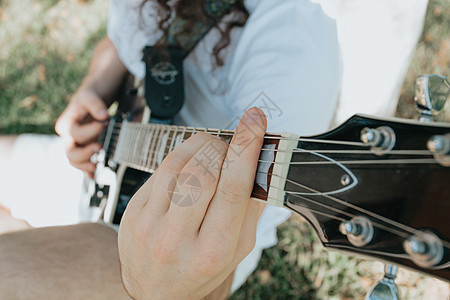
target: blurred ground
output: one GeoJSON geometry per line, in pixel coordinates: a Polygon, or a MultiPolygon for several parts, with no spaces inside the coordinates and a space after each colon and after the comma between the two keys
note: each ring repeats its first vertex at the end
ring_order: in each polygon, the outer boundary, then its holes
{"type": "MultiPolygon", "coordinates": [[[[54,133],[53,125],[79,84],[87,68],[94,46],[105,34],[108,0],[0,0],[0,134],[29,132],[54,133]]],[[[361,299],[376,279],[382,276],[383,264],[355,258],[333,252],[325,252],[310,226],[297,215],[281,226],[279,232],[280,241],[277,246],[265,251],[258,269],[243,288],[234,294],[232,299],[284,299],[288,298],[305,299],[361,299]]],[[[446,0],[430,0],[423,33],[404,83],[397,111],[398,116],[410,118],[416,115],[413,98],[415,77],[420,74],[431,73],[449,75],[450,65],[450,2],[446,0]]],[[[448,291],[448,285],[440,281],[401,269],[397,282],[404,299],[445,299],[448,291]]],[[[450,121],[450,101],[437,119],[450,121]]]]}

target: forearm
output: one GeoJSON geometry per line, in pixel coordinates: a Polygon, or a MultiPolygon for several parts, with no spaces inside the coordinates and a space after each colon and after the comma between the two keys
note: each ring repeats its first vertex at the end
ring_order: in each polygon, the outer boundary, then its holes
{"type": "Polygon", "coordinates": [[[96,47],[90,64],[88,72],[81,85],[80,88],[91,88],[109,105],[113,100],[121,86],[128,71],[124,64],[123,64],[115,47],[111,40],[106,36],[96,47]]]}
{"type": "Polygon", "coordinates": [[[117,247],[117,234],[111,229],[99,224],[81,224],[73,226],[54,227],[34,229],[0,235],[0,299],[130,299],[122,285],[117,247]]]}

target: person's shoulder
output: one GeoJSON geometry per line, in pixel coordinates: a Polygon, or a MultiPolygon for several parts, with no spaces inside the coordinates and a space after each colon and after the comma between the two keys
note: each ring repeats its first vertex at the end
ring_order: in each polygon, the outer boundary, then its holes
{"type": "Polygon", "coordinates": [[[250,15],[245,28],[254,34],[263,34],[268,38],[272,38],[276,39],[288,37],[299,43],[309,42],[318,43],[322,43],[322,40],[329,42],[330,38],[334,40],[337,39],[337,29],[335,20],[329,17],[323,10],[320,4],[307,0],[283,0],[279,1],[267,0],[247,0],[245,3],[250,15]]]}
{"type": "Polygon", "coordinates": [[[329,19],[323,11],[322,6],[318,3],[314,1],[306,0],[282,0],[278,1],[268,0],[246,0],[245,5],[251,16],[252,15],[256,15],[272,13],[273,14],[282,14],[286,17],[291,16],[303,17],[303,20],[308,19],[313,19],[322,18],[329,19]]]}

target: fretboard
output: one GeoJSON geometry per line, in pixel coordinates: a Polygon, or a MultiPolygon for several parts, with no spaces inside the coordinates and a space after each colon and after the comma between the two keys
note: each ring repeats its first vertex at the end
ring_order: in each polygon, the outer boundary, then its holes
{"type": "MultiPolygon", "coordinates": [[[[115,164],[123,165],[146,172],[153,173],[161,164],[165,157],[184,141],[196,133],[201,132],[205,132],[222,138],[229,143],[233,137],[234,131],[230,130],[200,128],[158,124],[150,123],[146,124],[130,122],[123,122],[121,126],[119,134],[116,134],[111,144],[114,149],[109,149],[109,154],[115,164]]],[[[265,136],[263,148],[267,151],[262,151],[258,165],[258,170],[252,195],[252,197],[265,201],[270,197],[268,190],[272,182],[272,172],[287,174],[287,170],[277,170],[283,164],[279,164],[274,168],[274,162],[279,159],[290,161],[290,156],[286,156],[285,151],[277,156],[277,151],[287,142],[280,142],[280,134],[267,134],[265,136]]],[[[279,185],[284,187],[284,183],[279,183],[279,185]]],[[[282,196],[275,196],[278,198],[282,196]]]]}
{"type": "Polygon", "coordinates": [[[149,123],[149,124],[136,123],[132,122],[124,122],[122,125],[113,157],[113,161],[119,164],[125,164],[133,168],[152,173],[159,167],[165,157],[184,141],[196,133],[201,132],[206,132],[224,139],[225,141],[230,142],[233,135],[234,131],[230,130],[212,129],[167,125],[149,123]]]}

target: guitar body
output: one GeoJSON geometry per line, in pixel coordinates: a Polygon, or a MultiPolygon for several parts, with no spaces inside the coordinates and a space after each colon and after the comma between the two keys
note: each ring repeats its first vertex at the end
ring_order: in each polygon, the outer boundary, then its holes
{"type": "Polygon", "coordinates": [[[123,166],[121,166],[122,171],[117,173],[117,183],[119,184],[120,188],[116,194],[115,193],[115,198],[110,208],[105,210],[104,221],[112,224],[119,225],[124,212],[128,203],[132,197],[137,191],[146,181],[151,175],[149,173],[131,168],[123,166]]]}
{"type": "MultiPolygon", "coordinates": [[[[107,149],[116,145],[110,145],[103,148],[100,154],[102,158],[97,167],[94,180],[89,180],[88,189],[82,202],[83,208],[89,211],[91,221],[95,222],[102,221],[109,224],[119,225],[126,207],[134,194],[151,175],[151,173],[142,171],[123,165],[112,163],[112,158],[107,149]]],[[[139,82],[135,80],[134,76],[129,74],[119,94],[113,125],[109,129],[114,128],[114,124],[120,123],[127,119],[144,124],[150,123],[150,110],[145,101],[139,82]]],[[[100,142],[105,145],[108,131],[106,131],[100,138],[100,142]]]]}

